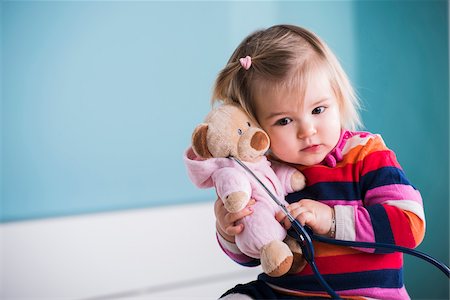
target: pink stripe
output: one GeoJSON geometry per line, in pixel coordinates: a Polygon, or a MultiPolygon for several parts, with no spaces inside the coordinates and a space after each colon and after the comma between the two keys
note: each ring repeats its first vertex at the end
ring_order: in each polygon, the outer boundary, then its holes
{"type": "Polygon", "coordinates": [[[418,203],[422,206],[422,199],[420,193],[411,186],[407,185],[395,184],[391,184],[393,185],[388,185],[379,187],[369,190],[366,194],[365,200],[367,205],[371,205],[380,204],[390,200],[411,200],[418,203]]]}
{"type": "Polygon", "coordinates": [[[338,291],[338,294],[342,296],[361,296],[373,298],[377,299],[392,300],[397,300],[402,299],[400,300],[411,299],[407,292],[404,286],[398,289],[394,288],[370,288],[356,289],[349,291],[338,291]]]}
{"type": "Polygon", "coordinates": [[[249,257],[244,254],[236,254],[227,250],[222,247],[222,248],[226,255],[227,255],[234,261],[238,263],[242,263],[243,264],[253,261],[254,259],[249,257]]]}
{"type": "Polygon", "coordinates": [[[321,202],[330,206],[330,207],[334,207],[336,205],[343,205],[358,206],[362,206],[363,204],[364,203],[360,200],[354,200],[350,201],[346,200],[320,200],[320,202],[321,202]]]}
{"type": "Polygon", "coordinates": [[[219,244],[219,245],[225,254],[231,258],[233,260],[238,263],[242,263],[244,264],[250,262],[254,259],[242,253],[235,253],[225,247],[220,241],[218,237],[217,236],[217,240],[219,244]]]}
{"type": "MultiPolygon", "coordinates": [[[[371,220],[370,216],[368,212],[365,208],[361,207],[358,207],[355,211],[355,226],[357,230],[356,231],[356,241],[373,242],[375,241],[375,237],[371,220]]],[[[372,252],[375,250],[365,249],[360,249],[366,252],[372,252]]]]}

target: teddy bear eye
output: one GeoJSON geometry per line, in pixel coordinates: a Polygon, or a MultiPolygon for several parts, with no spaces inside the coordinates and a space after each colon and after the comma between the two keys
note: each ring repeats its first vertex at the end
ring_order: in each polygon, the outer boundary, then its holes
{"type": "Polygon", "coordinates": [[[252,127],[251,126],[250,122],[247,122],[248,127],[252,127]]]}
{"type": "Polygon", "coordinates": [[[242,135],[243,133],[244,132],[240,129],[237,130],[239,131],[237,131],[239,135],[242,135]]]}

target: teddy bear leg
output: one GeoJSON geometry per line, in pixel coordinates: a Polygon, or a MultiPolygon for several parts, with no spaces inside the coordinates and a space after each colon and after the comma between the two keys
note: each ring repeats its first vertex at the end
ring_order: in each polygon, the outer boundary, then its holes
{"type": "Polygon", "coordinates": [[[301,248],[297,241],[293,238],[288,235],[287,235],[284,241],[288,246],[292,252],[293,254],[293,262],[291,267],[289,271],[287,272],[290,274],[294,274],[298,273],[303,270],[304,267],[306,266],[307,262],[303,256],[301,248]]]}
{"type": "Polygon", "coordinates": [[[261,265],[265,273],[272,277],[277,277],[281,276],[285,274],[290,270],[293,260],[293,255],[287,244],[283,242],[278,240],[274,240],[263,246],[261,250],[260,261],[261,259],[261,265]]]}

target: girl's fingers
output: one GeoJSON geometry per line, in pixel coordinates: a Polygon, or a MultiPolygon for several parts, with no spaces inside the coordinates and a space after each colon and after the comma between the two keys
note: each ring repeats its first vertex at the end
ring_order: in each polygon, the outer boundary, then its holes
{"type": "Polygon", "coordinates": [[[214,210],[216,217],[217,218],[218,218],[225,215],[226,211],[227,212],[224,206],[223,201],[219,198],[218,197],[214,204],[214,210]]]}
{"type": "Polygon", "coordinates": [[[215,216],[216,214],[217,225],[220,230],[231,238],[240,233],[244,230],[244,224],[235,224],[240,220],[245,217],[253,213],[253,205],[257,202],[251,198],[246,207],[240,211],[235,213],[230,213],[226,210],[222,201],[219,197],[215,202],[214,206],[215,216]]]}
{"type": "Polygon", "coordinates": [[[227,213],[225,216],[227,223],[225,230],[226,233],[234,236],[240,233],[244,230],[244,224],[237,224],[235,223],[254,212],[253,207],[252,206],[257,202],[253,199],[250,199],[250,200],[246,207],[240,211],[235,213],[227,213]]]}
{"type": "Polygon", "coordinates": [[[229,235],[234,236],[242,232],[244,228],[244,225],[242,224],[237,224],[239,225],[235,225],[229,226],[225,228],[225,232],[229,235]]]}
{"type": "Polygon", "coordinates": [[[287,230],[291,227],[291,223],[288,218],[285,218],[283,221],[282,225],[283,225],[286,230],[287,230]]]}
{"type": "Polygon", "coordinates": [[[289,211],[293,217],[297,219],[297,217],[299,217],[302,213],[306,212],[306,208],[300,206],[296,206],[294,207],[289,207],[289,211]]]}
{"type": "Polygon", "coordinates": [[[292,216],[299,221],[302,226],[306,226],[304,225],[307,224],[311,225],[312,224],[310,223],[314,221],[314,216],[312,212],[308,210],[309,209],[300,205],[294,205],[291,207],[290,205],[289,209],[292,216]]]}
{"type": "MultiPolygon", "coordinates": [[[[283,211],[282,212],[281,210],[276,213],[275,217],[278,222],[287,230],[291,227],[291,223],[283,211]]],[[[293,203],[288,206],[287,207],[290,214],[295,218],[305,209],[301,207],[298,202],[295,203],[293,203]]]]}
{"type": "Polygon", "coordinates": [[[236,213],[228,213],[225,215],[225,219],[227,223],[234,223],[249,215],[253,213],[253,207],[251,206],[249,206],[236,213]]]}
{"type": "Polygon", "coordinates": [[[304,206],[302,206],[300,202],[297,202],[290,204],[287,208],[290,213],[292,214],[292,212],[298,209],[303,208],[304,210],[304,206]]]}
{"type": "Polygon", "coordinates": [[[283,211],[279,210],[281,211],[278,211],[275,215],[276,220],[281,223],[286,217],[286,216],[283,211]]]}
{"type": "Polygon", "coordinates": [[[247,206],[247,207],[250,206],[254,205],[256,202],[256,200],[252,198],[251,198],[248,203],[247,206]]]}

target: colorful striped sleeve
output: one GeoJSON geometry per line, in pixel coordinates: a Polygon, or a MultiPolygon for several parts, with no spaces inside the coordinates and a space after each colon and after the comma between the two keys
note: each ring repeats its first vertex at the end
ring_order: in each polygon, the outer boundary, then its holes
{"type": "Polygon", "coordinates": [[[248,256],[241,252],[237,245],[228,241],[225,239],[217,232],[216,234],[217,240],[221,248],[225,254],[238,264],[249,267],[252,267],[260,265],[260,260],[248,256]]]}
{"type": "Polygon", "coordinates": [[[386,147],[380,136],[376,135],[369,139],[360,153],[359,161],[360,175],[359,187],[364,206],[335,206],[337,227],[336,232],[336,238],[351,240],[394,244],[406,247],[413,248],[420,244],[424,236],[425,230],[425,220],[421,195],[409,181],[399,164],[394,153],[386,147]]]}

